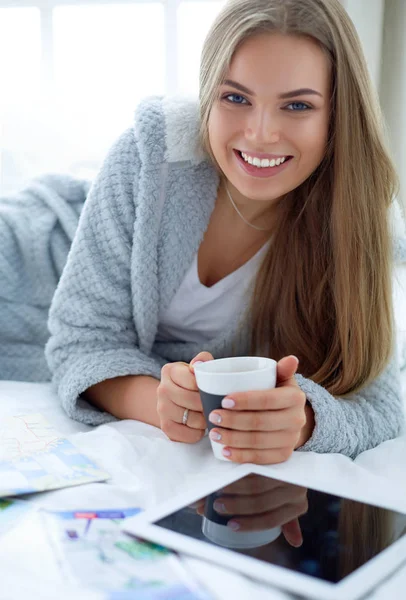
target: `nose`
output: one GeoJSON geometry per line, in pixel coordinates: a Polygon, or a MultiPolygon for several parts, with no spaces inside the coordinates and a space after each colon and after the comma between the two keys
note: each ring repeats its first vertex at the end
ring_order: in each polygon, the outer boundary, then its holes
{"type": "Polygon", "coordinates": [[[248,117],[246,127],[246,137],[249,141],[258,145],[271,144],[276,143],[281,139],[280,125],[276,116],[272,114],[269,109],[259,109],[252,112],[248,117]]]}

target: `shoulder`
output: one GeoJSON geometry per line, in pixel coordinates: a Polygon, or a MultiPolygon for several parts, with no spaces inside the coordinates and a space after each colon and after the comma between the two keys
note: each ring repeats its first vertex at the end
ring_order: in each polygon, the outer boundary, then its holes
{"type": "Polygon", "coordinates": [[[139,150],[141,159],[146,157],[154,162],[164,160],[171,163],[188,161],[195,165],[206,160],[207,156],[199,142],[199,105],[197,100],[178,96],[171,97],[148,97],[141,102],[135,112],[133,131],[139,150]]]}

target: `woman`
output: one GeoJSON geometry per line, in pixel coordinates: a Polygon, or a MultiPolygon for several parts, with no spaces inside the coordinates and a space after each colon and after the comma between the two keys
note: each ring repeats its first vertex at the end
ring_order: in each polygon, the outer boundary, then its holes
{"type": "Polygon", "coordinates": [[[379,112],[355,29],[338,0],[230,0],[207,35],[202,55],[199,108],[192,102],[150,98],[139,107],[135,127],[124,133],[110,152],[88,196],[69,257],[51,307],[46,355],[60,397],[68,415],[94,425],[116,418],[132,418],[161,427],[171,440],[193,443],[201,439],[206,428],[192,366],[199,360],[251,353],[278,359],[277,389],[233,395],[210,418],[219,425],[211,432],[229,459],[236,462],[276,463],[287,459],[295,449],[343,453],[351,457],[401,433],[403,422],[397,367],[393,354],[391,291],[392,248],[388,225],[388,210],[396,189],[396,176],[383,141],[379,112]]]}

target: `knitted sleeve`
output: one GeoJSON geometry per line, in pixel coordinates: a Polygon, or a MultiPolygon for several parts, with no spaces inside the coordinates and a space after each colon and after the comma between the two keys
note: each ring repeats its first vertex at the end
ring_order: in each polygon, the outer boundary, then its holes
{"type": "Polygon", "coordinates": [[[341,453],[353,458],[364,451],[377,446],[382,442],[396,437],[404,431],[404,409],[401,394],[400,378],[397,359],[393,358],[383,373],[375,380],[357,393],[345,398],[338,398],[334,397],[322,387],[300,375],[296,375],[296,380],[311,404],[315,414],[315,428],[312,436],[298,451],[313,451],[321,453],[341,453]]]}
{"type": "Polygon", "coordinates": [[[101,424],[115,419],[112,415],[95,409],[80,396],[90,386],[110,378],[132,374],[150,375],[159,378],[161,365],[157,357],[148,356],[139,350],[137,334],[132,317],[131,260],[133,228],[137,210],[136,202],[140,161],[133,129],[128,129],[118,140],[108,154],[85,202],[75,237],[66,264],[51,305],[48,324],[51,336],[46,346],[45,354],[58,395],[66,412],[74,419],[90,424],[101,424]]]}

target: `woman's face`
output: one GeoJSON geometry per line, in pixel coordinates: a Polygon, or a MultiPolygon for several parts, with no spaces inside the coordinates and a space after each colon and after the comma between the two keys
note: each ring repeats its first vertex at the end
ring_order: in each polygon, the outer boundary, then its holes
{"type": "Polygon", "coordinates": [[[327,57],[314,41],[301,37],[265,33],[246,40],[236,52],[209,117],[209,139],[213,153],[222,171],[240,196],[235,199],[275,200],[297,187],[308,178],[321,162],[326,150],[329,120],[330,69],[327,57]]]}

